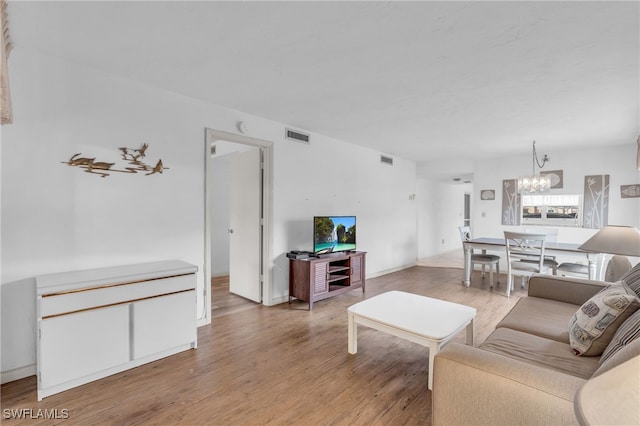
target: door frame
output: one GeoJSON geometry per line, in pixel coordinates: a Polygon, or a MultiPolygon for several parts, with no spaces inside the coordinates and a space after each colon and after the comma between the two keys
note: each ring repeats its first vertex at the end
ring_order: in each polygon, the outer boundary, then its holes
{"type": "Polygon", "coordinates": [[[205,141],[204,145],[205,151],[205,181],[204,190],[205,206],[204,271],[204,285],[205,311],[199,325],[211,324],[211,311],[212,305],[210,285],[211,279],[211,213],[212,203],[211,190],[209,182],[212,171],[210,158],[212,145],[218,141],[227,141],[262,148],[263,156],[262,203],[263,213],[262,228],[262,305],[271,305],[272,295],[272,230],[273,170],[273,142],[242,135],[230,133],[205,127],[205,141]]]}

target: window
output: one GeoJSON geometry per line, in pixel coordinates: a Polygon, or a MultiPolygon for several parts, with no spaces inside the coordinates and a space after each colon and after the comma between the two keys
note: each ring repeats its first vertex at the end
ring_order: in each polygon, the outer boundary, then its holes
{"type": "Polygon", "coordinates": [[[548,194],[543,194],[539,195],[522,195],[522,224],[538,224],[564,226],[581,226],[581,195],[577,194],[554,195],[548,194]]]}

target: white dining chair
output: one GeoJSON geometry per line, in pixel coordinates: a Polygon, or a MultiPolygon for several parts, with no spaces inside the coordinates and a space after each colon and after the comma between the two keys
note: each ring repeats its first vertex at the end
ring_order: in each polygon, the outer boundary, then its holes
{"type": "Polygon", "coordinates": [[[508,275],[507,288],[507,297],[509,297],[513,287],[513,275],[521,275],[521,287],[524,287],[525,277],[529,277],[535,274],[548,274],[553,269],[544,263],[545,258],[544,255],[546,239],[546,234],[539,234],[519,232],[514,232],[504,231],[507,259],[508,275]]]}
{"type": "MultiPolygon", "coordinates": [[[[546,243],[552,242],[553,243],[557,242],[558,229],[552,228],[536,228],[538,229],[524,227],[524,233],[541,234],[546,234],[546,243]]],[[[545,255],[544,260],[545,265],[551,268],[553,276],[558,274],[558,269],[561,265],[558,261],[555,256],[551,255],[545,255]]],[[[564,266],[565,270],[569,270],[574,264],[565,263],[564,266]]]]}
{"type": "Polygon", "coordinates": [[[562,276],[575,276],[581,278],[588,278],[589,274],[589,270],[588,265],[580,263],[568,262],[564,262],[559,264],[557,268],[557,275],[562,276]]]}
{"type": "MultiPolygon", "coordinates": [[[[500,257],[501,256],[483,253],[473,253],[472,250],[471,261],[471,270],[472,272],[475,264],[482,265],[482,277],[484,280],[485,274],[485,266],[489,267],[490,285],[492,288],[494,283],[493,278],[493,271],[494,265],[496,270],[496,283],[499,283],[500,267],[500,257]]],[[[464,252],[464,242],[471,240],[471,232],[469,226],[458,227],[463,245],[463,254],[464,252]]]]}
{"type": "MultiPolygon", "coordinates": [[[[630,270],[632,266],[628,258],[622,255],[612,255],[608,262],[604,274],[603,280],[607,282],[618,282],[622,276],[630,270]]],[[[558,268],[558,275],[565,276],[574,276],[587,279],[589,275],[589,270],[588,265],[577,263],[561,263],[558,268]]]]}

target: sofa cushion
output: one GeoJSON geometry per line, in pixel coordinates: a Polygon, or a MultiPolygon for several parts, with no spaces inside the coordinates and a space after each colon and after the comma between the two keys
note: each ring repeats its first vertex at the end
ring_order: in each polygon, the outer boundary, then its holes
{"type": "Polygon", "coordinates": [[[573,277],[564,277],[549,275],[534,275],[529,281],[528,296],[559,301],[575,305],[576,309],[595,294],[603,289],[608,284],[601,281],[589,280],[573,277]]]}
{"type": "Polygon", "coordinates": [[[589,379],[598,368],[598,357],[578,357],[574,356],[568,344],[507,328],[497,328],[480,347],[481,349],[519,360],[542,367],[568,374],[576,377],[589,379]]]}
{"type": "Polygon", "coordinates": [[[638,310],[620,325],[608,346],[604,350],[601,357],[600,362],[601,365],[619,351],[626,345],[640,337],[640,310],[638,310]]]}
{"type": "Polygon", "coordinates": [[[569,344],[569,332],[567,326],[568,322],[575,313],[578,306],[573,304],[547,299],[535,297],[522,297],[512,309],[499,323],[495,328],[508,328],[535,335],[560,342],[569,344]]]}
{"type": "Polygon", "coordinates": [[[634,267],[621,278],[621,281],[625,283],[629,288],[633,290],[638,297],[640,297],[640,263],[639,263],[634,267]]]}
{"type": "Polygon", "coordinates": [[[570,344],[575,354],[579,356],[599,356],[610,342],[618,327],[632,314],[640,307],[640,300],[634,292],[621,282],[609,285],[582,305],[571,319],[569,325],[569,336],[570,344]]]}

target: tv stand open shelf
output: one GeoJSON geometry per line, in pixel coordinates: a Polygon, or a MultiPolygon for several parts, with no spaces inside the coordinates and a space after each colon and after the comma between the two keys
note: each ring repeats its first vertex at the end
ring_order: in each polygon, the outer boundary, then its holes
{"type": "Polygon", "coordinates": [[[318,257],[303,259],[290,259],[289,274],[289,304],[293,298],[308,302],[310,311],[314,302],[328,298],[358,288],[365,290],[365,258],[366,252],[355,252],[326,254],[318,257]]]}

